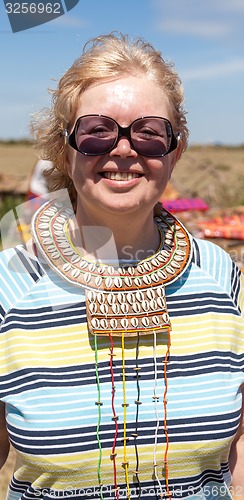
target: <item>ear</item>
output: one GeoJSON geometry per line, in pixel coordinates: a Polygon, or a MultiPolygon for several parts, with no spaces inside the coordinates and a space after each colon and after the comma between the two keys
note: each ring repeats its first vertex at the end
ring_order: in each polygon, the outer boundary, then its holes
{"type": "Polygon", "coordinates": [[[65,161],[66,171],[69,177],[72,179],[73,169],[74,162],[73,151],[68,150],[68,148],[67,147],[65,154],[65,161]]]}
{"type": "Polygon", "coordinates": [[[177,163],[181,156],[183,147],[181,136],[181,134],[179,134],[177,138],[177,145],[176,152],[175,150],[176,156],[175,163],[177,163]]]}

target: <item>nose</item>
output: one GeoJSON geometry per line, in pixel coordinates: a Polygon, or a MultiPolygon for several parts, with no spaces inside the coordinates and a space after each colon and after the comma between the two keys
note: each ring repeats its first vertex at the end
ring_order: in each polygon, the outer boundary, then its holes
{"type": "Polygon", "coordinates": [[[133,149],[128,138],[124,136],[121,136],[118,140],[117,144],[116,145],[112,151],[110,152],[110,156],[119,156],[123,158],[130,157],[136,157],[138,156],[137,152],[133,149]]]}

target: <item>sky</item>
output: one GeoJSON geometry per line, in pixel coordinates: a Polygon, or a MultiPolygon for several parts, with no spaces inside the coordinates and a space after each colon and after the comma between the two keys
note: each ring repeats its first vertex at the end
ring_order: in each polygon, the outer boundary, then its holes
{"type": "Polygon", "coordinates": [[[153,44],[162,54],[165,59],[173,61],[184,86],[188,125],[190,130],[190,144],[220,144],[235,145],[244,144],[244,0],[144,0],[80,0],[74,8],[60,17],[43,25],[13,34],[5,9],[3,0],[1,0],[0,11],[0,67],[1,77],[0,108],[1,112],[0,129],[0,140],[29,138],[29,123],[34,113],[45,107],[50,107],[51,97],[47,89],[54,89],[59,79],[81,53],[83,46],[90,38],[116,30],[126,33],[133,37],[141,36],[153,44]]]}

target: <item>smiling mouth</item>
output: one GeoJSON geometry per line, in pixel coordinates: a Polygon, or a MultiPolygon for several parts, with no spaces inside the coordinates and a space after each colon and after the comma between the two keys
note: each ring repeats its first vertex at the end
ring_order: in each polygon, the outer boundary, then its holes
{"type": "Polygon", "coordinates": [[[142,174],[127,172],[103,172],[101,175],[106,178],[110,180],[123,181],[134,180],[132,179],[138,178],[142,176],[142,174]]]}

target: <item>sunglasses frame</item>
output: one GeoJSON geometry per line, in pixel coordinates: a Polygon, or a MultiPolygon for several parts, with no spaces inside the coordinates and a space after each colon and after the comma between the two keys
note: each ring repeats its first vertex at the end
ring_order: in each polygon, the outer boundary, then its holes
{"type": "Polygon", "coordinates": [[[112,118],[105,115],[99,114],[88,114],[79,117],[76,121],[73,131],[69,134],[67,129],[65,129],[63,134],[65,137],[67,142],[73,149],[86,156],[101,156],[110,153],[117,145],[121,137],[126,137],[129,141],[131,148],[139,154],[139,155],[147,157],[164,157],[177,148],[178,141],[175,135],[170,121],[164,117],[156,116],[143,116],[136,119],[127,127],[123,127],[118,124],[117,121],[112,118]],[[118,129],[118,134],[116,139],[113,144],[109,149],[102,153],[89,153],[81,151],[77,146],[75,137],[78,126],[81,119],[88,117],[97,117],[106,118],[110,120],[115,123],[118,129]],[[142,119],[146,119],[149,118],[153,118],[160,119],[165,121],[167,126],[167,131],[170,130],[171,138],[168,151],[166,153],[154,155],[150,154],[142,154],[134,147],[133,142],[131,136],[131,127],[138,121],[142,119]]]}

